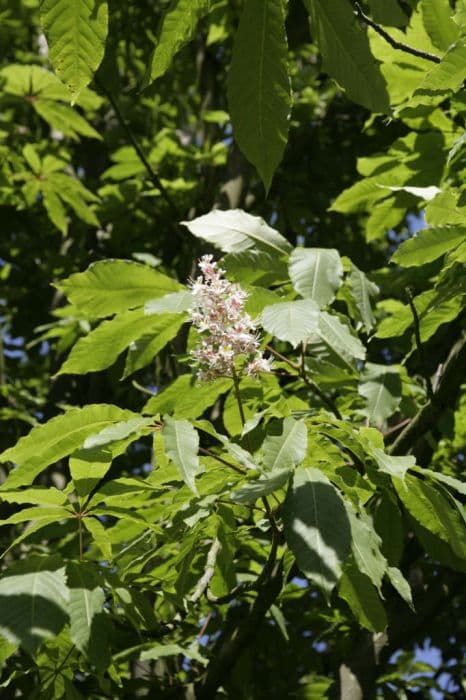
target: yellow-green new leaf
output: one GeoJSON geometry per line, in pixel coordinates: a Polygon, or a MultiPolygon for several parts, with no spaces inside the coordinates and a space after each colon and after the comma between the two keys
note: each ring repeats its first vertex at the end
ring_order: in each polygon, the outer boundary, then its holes
{"type": "Polygon", "coordinates": [[[83,88],[87,86],[92,79],[104,56],[108,25],[108,6],[106,0],[44,0],[41,4],[41,21],[48,42],[50,58],[57,74],[67,87],[71,96],[71,102],[75,102],[83,88]]]}
{"type": "Polygon", "coordinates": [[[430,262],[450,251],[466,240],[466,229],[457,227],[449,227],[445,226],[426,229],[418,232],[415,236],[402,243],[392,257],[392,261],[404,267],[419,266],[430,262]]]}

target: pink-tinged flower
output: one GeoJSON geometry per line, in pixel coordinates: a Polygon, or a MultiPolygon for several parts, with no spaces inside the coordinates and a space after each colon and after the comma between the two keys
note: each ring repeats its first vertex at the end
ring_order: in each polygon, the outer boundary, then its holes
{"type": "Polygon", "coordinates": [[[198,263],[202,274],[190,284],[193,302],[190,312],[192,323],[203,337],[202,342],[190,353],[198,369],[198,378],[207,381],[223,376],[234,376],[235,360],[243,358],[243,370],[251,377],[263,372],[271,372],[271,361],[264,358],[259,349],[259,341],[254,323],[250,317],[244,310],[244,303],[248,294],[237,284],[233,284],[224,278],[225,271],[219,268],[212,255],[204,255],[198,263]]]}

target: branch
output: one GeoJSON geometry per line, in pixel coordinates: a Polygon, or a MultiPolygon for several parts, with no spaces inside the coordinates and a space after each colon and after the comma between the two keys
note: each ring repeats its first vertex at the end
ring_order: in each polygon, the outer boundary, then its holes
{"type": "Polygon", "coordinates": [[[423,406],[413,419],[404,429],[389,449],[389,453],[395,455],[402,455],[407,453],[414,445],[418,439],[435,427],[441,414],[447,407],[455,404],[460,390],[461,383],[459,379],[462,375],[466,361],[466,336],[462,336],[453,346],[443,367],[443,372],[440,378],[432,399],[423,406]]]}
{"type": "Polygon", "coordinates": [[[119,105],[116,99],[101,81],[96,79],[96,82],[99,88],[107,97],[112,106],[118,121],[127,135],[141,162],[144,166],[153,184],[158,190],[169,206],[177,222],[180,218],[178,210],[176,205],[158,175],[153,169],[135,136],[129,124],[125,118],[119,105]]]}
{"type": "Polygon", "coordinates": [[[207,589],[214,574],[217,557],[221,549],[221,544],[218,538],[215,537],[207,555],[206,565],[204,573],[199,580],[195,590],[190,597],[190,601],[194,603],[198,601],[207,589]]]}
{"type": "Polygon", "coordinates": [[[354,2],[356,13],[359,19],[367,25],[374,29],[378,34],[394,48],[415,56],[436,63],[441,63],[441,58],[434,54],[417,49],[395,39],[380,25],[375,22],[363,12],[362,8],[358,2],[354,2]]]}
{"type": "Polygon", "coordinates": [[[406,292],[414,323],[414,331],[417,349],[418,351],[427,387],[427,394],[430,401],[434,400],[433,388],[425,357],[424,348],[421,340],[420,331],[420,323],[419,318],[411,290],[412,289],[406,288],[406,292]]]}

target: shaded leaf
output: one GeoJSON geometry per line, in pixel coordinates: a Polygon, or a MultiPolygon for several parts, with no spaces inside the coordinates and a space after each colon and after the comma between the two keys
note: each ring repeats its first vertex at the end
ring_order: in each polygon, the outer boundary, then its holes
{"type": "Polygon", "coordinates": [[[187,420],[176,420],[165,415],[162,432],[167,456],[171,459],[178,468],[185,482],[196,495],[195,475],[199,472],[200,467],[198,454],[199,446],[199,435],[192,425],[187,420]]]}
{"type": "Polygon", "coordinates": [[[263,458],[263,463],[267,470],[271,471],[282,470],[299,464],[305,457],[307,449],[307,428],[304,421],[298,421],[289,416],[283,420],[282,433],[278,435],[267,434],[262,446],[263,458]]]}
{"type": "Polygon", "coordinates": [[[291,104],[291,89],[287,66],[287,44],[283,0],[246,0],[234,42],[232,58],[228,79],[228,101],[235,139],[244,155],[257,169],[268,192],[273,175],[282,158],[287,139],[291,104]]]}
{"type": "Polygon", "coordinates": [[[284,504],[283,515],[285,538],[296,558],[299,567],[328,597],[341,576],[342,566],[350,550],[351,534],[350,525],[344,504],[338,492],[320,470],[298,467],[284,504]]]}
{"type": "Polygon", "coordinates": [[[359,387],[359,394],[366,399],[366,406],[362,411],[365,416],[367,416],[371,424],[378,426],[382,425],[386,419],[395,413],[401,401],[401,381],[399,370],[395,367],[370,363],[366,363],[359,387]]]}

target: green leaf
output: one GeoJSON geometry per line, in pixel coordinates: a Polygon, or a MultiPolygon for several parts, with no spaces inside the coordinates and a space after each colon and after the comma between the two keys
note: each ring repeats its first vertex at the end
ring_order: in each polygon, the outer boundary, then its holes
{"type": "Polygon", "coordinates": [[[353,370],[353,359],[365,359],[365,349],[360,340],[356,337],[352,335],[347,325],[341,322],[337,316],[326,312],[320,312],[318,319],[318,326],[316,334],[342,363],[353,370]]]}
{"type": "Polygon", "coordinates": [[[346,566],[339,587],[339,596],[345,600],[358,621],[360,625],[374,632],[380,632],[384,630],[387,625],[387,619],[385,611],[375,588],[368,577],[361,573],[353,561],[350,561],[346,566]]]}
{"type": "Polygon", "coordinates": [[[404,506],[417,522],[432,534],[436,535],[449,544],[455,555],[462,559],[466,559],[466,532],[465,523],[458,510],[442,493],[440,489],[417,477],[410,475],[406,475],[403,483],[399,478],[393,478],[394,485],[404,506]]]}
{"type": "Polygon", "coordinates": [[[21,486],[31,484],[35,477],[46,467],[69,455],[82,446],[85,439],[89,436],[116,422],[127,420],[138,416],[130,411],[124,410],[112,405],[102,404],[90,404],[82,408],[73,408],[42,425],[33,428],[29,434],[20,439],[16,445],[0,454],[0,462],[10,461],[18,466],[11,471],[1,490],[9,490],[21,486]]]}
{"type": "Polygon", "coordinates": [[[66,85],[71,94],[72,102],[75,102],[83,88],[90,83],[103,58],[107,33],[108,19],[108,7],[105,0],[43,0],[41,4],[41,22],[48,41],[50,58],[57,74],[66,85]]]}
{"type": "Polygon", "coordinates": [[[283,420],[282,432],[279,436],[268,434],[265,439],[262,446],[263,456],[263,463],[266,469],[270,471],[276,471],[286,469],[290,467],[298,465],[305,457],[307,448],[307,428],[304,421],[298,421],[289,416],[283,420]]]}
{"type": "Polygon", "coordinates": [[[69,595],[65,579],[64,568],[59,568],[54,558],[31,556],[10,570],[0,581],[0,631],[5,638],[12,643],[19,643],[31,656],[42,641],[56,637],[67,621],[67,603],[69,595]]]}
{"type": "Polygon", "coordinates": [[[466,483],[448,475],[439,472],[424,468],[414,467],[413,470],[421,474],[430,478],[434,482],[440,482],[446,485],[455,491],[462,494],[462,495],[466,495],[466,483]]]}
{"type": "Polygon", "coordinates": [[[311,16],[311,32],[316,38],[322,55],[323,69],[333,77],[345,90],[348,98],[374,112],[389,112],[389,101],[385,83],[370,49],[367,35],[360,26],[348,0],[303,0],[311,16]]]}
{"type": "Polygon", "coordinates": [[[324,474],[317,469],[297,468],[283,507],[283,518],[285,538],[296,558],[299,567],[306,576],[323,590],[327,598],[341,576],[342,566],[350,550],[351,534],[350,525],[344,504],[338,492],[324,474]]]}
{"type": "Polygon", "coordinates": [[[226,253],[239,253],[254,247],[259,250],[274,251],[279,254],[287,253],[291,250],[292,246],[282,235],[266,224],[262,218],[251,215],[239,209],[225,211],[214,210],[205,215],[189,221],[182,221],[182,225],[186,226],[193,235],[202,239],[226,253]]]}
{"type": "Polygon", "coordinates": [[[70,636],[72,641],[81,652],[86,655],[91,635],[95,633],[98,616],[102,614],[105,600],[105,594],[99,583],[98,578],[92,565],[85,562],[75,563],[71,562],[67,566],[66,572],[69,591],[69,601],[68,610],[70,618],[70,636]]]}
{"type": "Polygon", "coordinates": [[[88,495],[97,484],[106,474],[110,469],[112,461],[112,455],[109,451],[101,450],[89,450],[84,449],[74,452],[69,461],[69,465],[70,473],[76,493],[80,497],[84,497],[88,495]]]}
{"type": "Polygon", "coordinates": [[[366,399],[366,405],[362,412],[369,420],[372,425],[381,426],[387,418],[394,414],[401,401],[401,382],[399,370],[395,367],[370,363],[366,363],[359,387],[359,394],[366,399]]]}
{"type": "Polygon", "coordinates": [[[146,265],[131,261],[109,259],[91,264],[85,272],[74,274],[56,285],[67,297],[70,303],[75,306],[90,319],[95,319],[140,306],[153,299],[180,290],[180,285],[174,280],[146,265]]]}
{"type": "Polygon", "coordinates": [[[268,192],[273,175],[282,158],[287,139],[291,106],[291,89],[287,66],[288,54],[283,0],[246,0],[234,42],[232,59],[227,84],[229,109],[232,121],[234,137],[245,156],[257,169],[268,192]]]}
{"type": "Polygon", "coordinates": [[[112,544],[107,530],[97,518],[91,516],[87,516],[82,519],[83,524],[86,529],[91,535],[93,541],[101,552],[105,560],[109,562],[113,562],[112,544]]]}
{"type": "Polygon", "coordinates": [[[411,588],[409,583],[399,569],[395,567],[387,567],[387,575],[391,583],[406,603],[414,610],[411,588]]]}
{"type": "Polygon", "coordinates": [[[418,266],[423,265],[437,259],[457,246],[466,240],[466,229],[446,227],[441,227],[431,228],[417,232],[415,236],[402,243],[392,257],[392,261],[404,267],[418,266]]]}
{"type": "Polygon", "coordinates": [[[187,658],[192,659],[204,666],[207,666],[207,660],[195,650],[191,648],[182,648],[176,644],[153,644],[151,647],[142,651],[139,657],[141,661],[155,660],[156,659],[180,654],[187,658]]]}
{"type": "Polygon", "coordinates": [[[166,313],[154,319],[149,333],[138,338],[129,345],[122,379],[124,379],[136,371],[151,363],[158,354],[177,334],[180,328],[186,320],[186,316],[179,313],[166,313]]]}
{"type": "Polygon", "coordinates": [[[317,331],[319,319],[319,309],[315,302],[309,299],[279,303],[265,307],[260,317],[261,324],[266,331],[280,340],[286,341],[290,343],[295,347],[301,342],[306,340],[310,334],[317,331]]]}
{"type": "Polygon", "coordinates": [[[370,5],[372,19],[376,22],[384,25],[400,27],[404,27],[408,22],[408,17],[402,10],[397,0],[369,0],[369,7],[370,5]]]}
{"type": "Polygon", "coordinates": [[[342,283],[343,268],[338,250],[315,248],[309,249],[297,248],[290,254],[289,265],[289,274],[294,288],[303,297],[312,299],[321,308],[326,306],[334,300],[336,292],[342,283]]]}
{"type": "Polygon", "coordinates": [[[192,305],[193,301],[192,292],[183,290],[181,291],[172,293],[145,303],[144,308],[145,315],[168,313],[180,313],[188,311],[192,305]]]}
{"type": "Polygon", "coordinates": [[[69,106],[49,99],[38,99],[33,102],[33,106],[35,110],[51,127],[60,131],[74,140],[78,141],[80,135],[99,140],[103,140],[101,136],[76,110],[69,106]]]}
{"type": "Polygon", "coordinates": [[[255,502],[259,498],[267,496],[285,485],[289,479],[291,472],[289,469],[284,469],[268,472],[255,481],[251,481],[232,493],[230,497],[234,501],[241,504],[247,504],[255,502]]]}
{"type": "Polygon", "coordinates": [[[382,580],[387,569],[387,562],[380,550],[381,540],[374,528],[370,517],[361,513],[360,518],[355,514],[351,506],[347,505],[347,511],[351,527],[351,535],[352,537],[351,546],[355,562],[360,571],[370,579],[376,588],[380,591],[382,580]]]}
{"type": "Polygon", "coordinates": [[[177,332],[184,319],[176,314],[165,314],[161,316],[145,316],[143,309],[135,309],[118,314],[112,319],[102,321],[99,326],[83,337],[74,345],[67,359],[62,366],[56,376],[63,374],[83,374],[104,369],[112,365],[123,351],[136,341],[140,340],[139,347],[139,353],[136,347],[137,358],[131,359],[125,372],[125,376],[147,362],[154,357],[147,351],[148,345],[152,353],[152,347],[161,349],[159,345],[164,346],[177,332]]]}
{"type": "Polygon", "coordinates": [[[66,494],[52,486],[48,487],[32,488],[20,491],[6,491],[0,492],[0,502],[23,504],[42,505],[50,505],[63,506],[68,504],[68,499],[66,494]]]}
{"type": "Polygon", "coordinates": [[[409,102],[409,107],[413,107],[423,104],[435,104],[440,102],[452,92],[458,92],[466,78],[466,45],[459,43],[450,47],[440,63],[427,73],[419,86],[414,92],[412,97],[409,102]]]}
{"type": "Polygon", "coordinates": [[[403,482],[408,469],[414,467],[416,461],[414,456],[395,456],[386,454],[382,449],[369,446],[370,453],[376,462],[380,470],[392,476],[399,477],[403,482]]]}
{"type": "Polygon", "coordinates": [[[84,441],[83,446],[84,450],[93,450],[107,445],[110,443],[126,439],[128,436],[138,437],[143,434],[149,425],[153,424],[153,418],[136,417],[127,421],[123,421],[110,425],[99,432],[89,436],[84,441]]]}
{"type": "Polygon", "coordinates": [[[162,430],[166,454],[178,468],[185,482],[192,491],[197,495],[197,491],[195,483],[195,476],[199,471],[200,466],[198,454],[199,448],[199,435],[193,426],[187,420],[175,420],[166,415],[164,418],[164,426],[162,430]]]}
{"type": "Polygon", "coordinates": [[[174,417],[195,419],[202,415],[206,409],[215,403],[219,396],[231,389],[232,385],[232,380],[228,378],[219,378],[210,382],[196,382],[192,374],[183,374],[178,377],[166,388],[154,397],[150,398],[144,407],[144,413],[157,414],[172,413],[174,417]]]}
{"type": "Polygon", "coordinates": [[[442,51],[446,50],[459,38],[459,31],[457,26],[452,19],[452,11],[448,3],[443,0],[421,0],[420,4],[424,26],[432,41],[435,46],[442,51]]]}
{"type": "Polygon", "coordinates": [[[145,88],[166,72],[169,68],[177,52],[193,38],[200,19],[210,11],[211,0],[173,0],[163,16],[154,50],[150,58],[146,73],[141,87],[145,88]]]}
{"type": "Polygon", "coordinates": [[[370,281],[364,273],[352,263],[351,270],[349,278],[352,294],[362,322],[365,328],[368,333],[372,330],[375,324],[375,319],[372,311],[371,300],[379,294],[379,289],[376,284],[370,281]]]}

